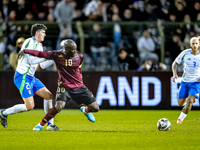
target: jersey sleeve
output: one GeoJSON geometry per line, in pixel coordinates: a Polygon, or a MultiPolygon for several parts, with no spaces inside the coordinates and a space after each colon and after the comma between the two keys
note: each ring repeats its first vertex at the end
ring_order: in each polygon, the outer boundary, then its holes
{"type": "Polygon", "coordinates": [[[187,52],[187,50],[186,50],[182,52],[176,57],[175,62],[179,64],[181,64],[182,63],[187,52]]]}
{"type": "Polygon", "coordinates": [[[83,60],[84,57],[83,54],[79,53],[80,60],[79,69],[81,75],[82,73],[82,67],[81,69],[83,60]]]}
{"type": "Polygon", "coordinates": [[[40,63],[41,68],[44,69],[48,68],[49,67],[54,64],[54,61],[53,60],[50,60],[40,63]]]}
{"type": "Polygon", "coordinates": [[[82,65],[83,59],[84,57],[82,53],[81,55],[80,51],[78,54],[80,58],[80,65],[82,65]]]}
{"type": "Polygon", "coordinates": [[[34,65],[35,64],[41,63],[47,60],[44,58],[40,58],[29,55],[28,57],[29,59],[30,64],[34,65]]]}
{"type": "Polygon", "coordinates": [[[25,48],[24,53],[29,54],[36,57],[48,59],[53,59],[54,55],[56,52],[56,51],[45,52],[34,50],[26,49],[25,48]]]}

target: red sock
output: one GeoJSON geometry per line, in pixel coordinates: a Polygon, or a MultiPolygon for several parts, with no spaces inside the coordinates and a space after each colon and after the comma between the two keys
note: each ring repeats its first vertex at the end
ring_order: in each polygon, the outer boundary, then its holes
{"type": "Polygon", "coordinates": [[[55,117],[58,112],[54,106],[53,108],[49,109],[49,110],[40,123],[41,126],[43,126],[51,119],[55,117]]]}
{"type": "Polygon", "coordinates": [[[89,108],[87,107],[85,107],[85,112],[88,113],[89,113],[89,108]]]}
{"type": "Polygon", "coordinates": [[[85,108],[85,112],[87,113],[91,112],[95,112],[93,109],[87,106],[85,108]]]}

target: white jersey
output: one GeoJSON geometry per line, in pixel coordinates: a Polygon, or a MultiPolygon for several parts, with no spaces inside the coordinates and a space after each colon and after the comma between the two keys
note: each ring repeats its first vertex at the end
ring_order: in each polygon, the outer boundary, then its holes
{"type": "Polygon", "coordinates": [[[191,51],[191,49],[187,49],[185,50],[179,54],[175,60],[178,64],[183,63],[181,62],[185,63],[183,65],[183,72],[184,70],[182,77],[182,81],[185,82],[200,82],[198,81],[200,78],[200,53],[196,55],[193,55],[191,51]]]}
{"type": "MultiPolygon", "coordinates": [[[[38,63],[40,63],[46,60],[44,58],[40,58],[32,56],[28,54],[23,54],[25,55],[18,60],[18,64],[16,70],[18,72],[22,74],[27,74],[31,76],[34,76],[36,70],[38,65],[38,63]]],[[[25,49],[29,49],[34,50],[43,51],[43,48],[41,43],[37,44],[34,38],[29,38],[25,40],[21,48],[21,50],[25,49]]]]}

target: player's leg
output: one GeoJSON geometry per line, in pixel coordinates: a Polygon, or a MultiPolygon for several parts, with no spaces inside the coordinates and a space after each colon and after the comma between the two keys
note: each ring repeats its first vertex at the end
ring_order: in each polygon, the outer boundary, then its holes
{"type": "Polygon", "coordinates": [[[82,113],[86,116],[89,121],[94,122],[95,122],[95,118],[91,112],[98,112],[100,108],[99,107],[98,103],[97,103],[95,98],[92,93],[87,87],[84,86],[80,88],[75,91],[74,90],[74,94],[76,94],[73,98],[74,101],[80,106],[81,106],[80,109],[82,113]]]}
{"type": "Polygon", "coordinates": [[[26,103],[24,104],[20,104],[14,105],[14,106],[1,111],[0,116],[1,120],[1,124],[6,128],[8,127],[7,120],[7,116],[9,115],[18,113],[32,110],[33,109],[35,105],[34,104],[34,100],[32,96],[31,97],[25,98],[23,98],[24,102],[26,103]]]}
{"type": "Polygon", "coordinates": [[[38,131],[42,130],[45,124],[50,120],[56,116],[56,114],[60,112],[64,107],[66,103],[69,99],[71,99],[70,95],[69,95],[68,91],[65,91],[65,88],[59,87],[58,86],[56,97],[56,103],[55,107],[52,108],[48,110],[47,114],[45,115],[38,125],[36,125],[33,129],[34,131],[38,131]]]}
{"type": "Polygon", "coordinates": [[[45,116],[40,123],[41,125],[45,125],[50,119],[55,117],[57,113],[59,113],[65,106],[65,102],[63,101],[56,101],[56,103],[55,107],[51,108],[45,116]]]}
{"type": "Polygon", "coordinates": [[[196,98],[195,96],[191,95],[189,95],[187,101],[186,105],[184,106],[182,111],[183,113],[188,114],[192,107],[192,105],[194,101],[196,98]]]}
{"type": "Polygon", "coordinates": [[[187,102],[187,98],[182,98],[184,99],[178,99],[178,102],[179,106],[183,106],[184,103],[187,102]]]}
{"type": "Polygon", "coordinates": [[[99,107],[96,101],[86,106],[82,106],[80,109],[83,114],[87,117],[89,121],[94,122],[95,122],[95,118],[91,112],[98,112],[100,108],[99,107]]]}
{"type": "Polygon", "coordinates": [[[190,95],[189,94],[186,105],[184,106],[180,115],[177,121],[177,124],[182,124],[182,122],[187,116],[187,115],[191,109],[192,107],[192,105],[196,98],[194,97],[196,96],[190,95]]]}
{"type": "Polygon", "coordinates": [[[92,103],[87,105],[85,108],[85,112],[89,113],[90,112],[98,112],[100,109],[98,104],[96,100],[95,102],[92,103]]]}
{"type": "MultiPolygon", "coordinates": [[[[55,107],[52,108],[48,110],[47,114],[45,115],[38,125],[36,125],[33,129],[34,131],[38,131],[42,130],[46,123],[57,115],[57,113],[58,113],[64,108],[65,104],[65,102],[63,101],[56,101],[56,103],[55,107]]],[[[59,128],[56,130],[60,130],[59,128]]]]}
{"type": "MultiPolygon", "coordinates": [[[[53,95],[44,85],[39,79],[36,79],[35,81],[34,88],[33,88],[36,95],[40,96],[40,97],[44,98],[44,107],[43,105],[45,113],[47,113],[50,108],[52,108],[52,101],[53,95]]],[[[52,117],[51,121],[50,119],[47,125],[47,130],[58,130],[58,128],[55,124],[54,126],[54,120],[52,117]]]]}
{"type": "MultiPolygon", "coordinates": [[[[183,82],[181,82],[179,89],[178,103],[181,107],[186,101],[188,96],[188,94],[189,89],[187,83],[183,82]]],[[[179,119],[185,117],[184,113],[182,111],[177,121],[177,124],[182,124],[182,121],[184,120],[179,119]]]]}
{"type": "MultiPolygon", "coordinates": [[[[52,102],[53,94],[45,87],[44,87],[40,89],[35,92],[35,94],[43,98],[44,98],[44,105],[43,105],[45,113],[47,113],[50,108],[52,108],[52,102]]],[[[49,121],[48,124],[49,126],[50,124],[54,125],[54,123],[53,119],[49,121]]]]}
{"type": "Polygon", "coordinates": [[[25,111],[29,111],[33,109],[35,105],[34,104],[34,100],[32,96],[31,97],[25,98],[23,98],[24,102],[24,104],[19,104],[15,105],[12,107],[5,109],[2,114],[7,116],[13,114],[19,113],[25,111]]]}
{"type": "Polygon", "coordinates": [[[12,114],[16,114],[16,113],[28,111],[34,108],[33,89],[33,87],[31,86],[34,81],[33,82],[33,77],[28,76],[21,74],[17,72],[15,73],[14,82],[15,84],[17,88],[18,88],[21,95],[25,103],[24,104],[20,104],[14,105],[14,106],[1,111],[0,116],[1,120],[1,124],[5,127],[7,127],[7,116],[12,114]]]}
{"type": "Polygon", "coordinates": [[[45,87],[43,87],[41,88],[35,92],[35,94],[47,100],[52,100],[53,96],[53,94],[45,87]]]}
{"type": "Polygon", "coordinates": [[[186,105],[184,106],[180,115],[177,121],[177,124],[182,124],[182,122],[187,116],[187,115],[191,109],[192,107],[192,105],[198,96],[196,95],[199,95],[199,83],[197,82],[193,82],[195,83],[187,83],[188,90],[187,90],[189,95],[187,99],[186,105]]]}
{"type": "MultiPolygon", "coordinates": [[[[48,112],[49,109],[53,108],[52,100],[46,100],[45,98],[43,103],[43,107],[44,107],[45,115],[48,112]]],[[[49,126],[54,125],[54,119],[53,118],[47,123],[47,129],[49,126]]],[[[48,130],[48,129],[47,130],[48,130]]]]}

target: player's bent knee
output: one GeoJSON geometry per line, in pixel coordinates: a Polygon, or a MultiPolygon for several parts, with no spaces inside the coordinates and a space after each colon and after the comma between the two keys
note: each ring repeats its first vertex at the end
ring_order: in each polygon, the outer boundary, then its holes
{"type": "Polygon", "coordinates": [[[181,106],[185,103],[186,99],[178,99],[178,103],[180,107],[181,106]]]}
{"type": "Polygon", "coordinates": [[[63,107],[59,105],[57,105],[56,108],[56,110],[60,110],[64,108],[63,107]]]}
{"type": "Polygon", "coordinates": [[[188,98],[187,102],[190,104],[191,103],[193,103],[193,98],[188,98]]]}
{"type": "Polygon", "coordinates": [[[98,106],[94,108],[94,112],[98,112],[100,109],[100,107],[98,106]]]}
{"type": "Polygon", "coordinates": [[[65,102],[59,101],[57,101],[55,107],[58,112],[60,112],[65,106],[65,102]]]}
{"type": "Polygon", "coordinates": [[[181,106],[185,103],[178,101],[179,106],[181,106]]]}
{"type": "Polygon", "coordinates": [[[26,106],[27,110],[28,111],[32,110],[35,106],[33,103],[32,105],[30,105],[26,106]]]}
{"type": "Polygon", "coordinates": [[[53,98],[53,93],[52,95],[51,91],[45,99],[48,100],[52,100],[53,98]]]}
{"type": "Polygon", "coordinates": [[[53,95],[54,94],[50,93],[49,100],[53,99],[53,95]]]}

